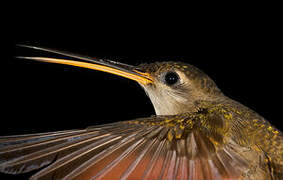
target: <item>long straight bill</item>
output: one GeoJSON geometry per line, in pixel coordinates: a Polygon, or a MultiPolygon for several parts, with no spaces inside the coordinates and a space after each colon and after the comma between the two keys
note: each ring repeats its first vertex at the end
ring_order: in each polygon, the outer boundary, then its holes
{"type": "MultiPolygon", "coordinates": [[[[96,70],[114,74],[117,75],[134,80],[144,85],[151,83],[152,83],[152,80],[149,74],[141,72],[136,71],[138,70],[128,68],[127,69],[123,63],[123,66],[119,66],[119,64],[117,64],[107,61],[102,65],[100,64],[95,64],[95,60],[92,62],[84,62],[72,60],[54,58],[40,57],[18,57],[18,58],[35,60],[38,61],[53,63],[70,65],[80,67],[96,70]]],[[[101,59],[100,62],[101,64],[101,59]]],[[[131,67],[133,66],[128,66],[131,67]]]]}

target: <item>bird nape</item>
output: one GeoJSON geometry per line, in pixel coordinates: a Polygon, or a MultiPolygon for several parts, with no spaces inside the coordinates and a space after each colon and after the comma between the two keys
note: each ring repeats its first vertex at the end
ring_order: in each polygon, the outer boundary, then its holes
{"type": "Polygon", "coordinates": [[[247,107],[225,96],[211,79],[202,71],[191,65],[178,62],[160,62],[133,66],[108,60],[96,59],[45,48],[21,45],[25,47],[66,56],[66,59],[62,59],[43,57],[18,57],[21,58],[53,63],[64,64],[108,72],[134,80],[142,86],[153,104],[156,114],[154,116],[90,127],[79,130],[70,130],[55,132],[0,137],[0,172],[11,174],[24,173],[43,168],[30,179],[258,179],[283,179],[283,138],[282,133],[261,116],[247,107]]]}

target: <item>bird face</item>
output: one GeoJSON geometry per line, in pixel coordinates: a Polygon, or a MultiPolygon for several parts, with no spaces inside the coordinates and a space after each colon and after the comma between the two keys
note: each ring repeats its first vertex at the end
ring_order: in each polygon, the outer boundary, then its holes
{"type": "Polygon", "coordinates": [[[140,84],[144,88],[146,93],[149,97],[155,109],[156,115],[173,115],[197,110],[196,102],[202,100],[208,100],[212,99],[221,94],[220,90],[217,87],[213,81],[205,74],[201,71],[195,67],[188,64],[177,62],[159,62],[155,63],[149,64],[144,64],[140,65],[137,69],[147,74],[152,80],[152,82],[147,84],[140,84]]]}
{"type": "Polygon", "coordinates": [[[209,100],[218,97],[222,94],[213,81],[204,73],[195,67],[184,63],[176,62],[159,62],[148,64],[142,64],[138,66],[133,66],[108,60],[96,59],[72,54],[60,51],[44,48],[29,46],[23,46],[29,48],[58,54],[77,59],[75,60],[42,57],[18,57],[21,58],[46,62],[71,65],[81,67],[107,72],[137,81],[144,89],[146,93],[149,97],[153,105],[157,115],[173,115],[188,112],[196,111],[199,108],[195,105],[197,101],[204,100],[209,100]]]}

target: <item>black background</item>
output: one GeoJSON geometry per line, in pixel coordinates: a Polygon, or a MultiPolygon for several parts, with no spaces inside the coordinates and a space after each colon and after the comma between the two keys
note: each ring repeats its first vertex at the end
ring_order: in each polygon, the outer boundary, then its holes
{"type": "MultiPolygon", "coordinates": [[[[242,9],[230,13],[228,8],[226,12],[220,13],[214,12],[205,14],[201,12],[191,13],[189,9],[174,9],[178,12],[168,10],[161,13],[152,10],[153,15],[148,15],[149,7],[137,12],[132,8],[128,13],[119,8],[103,9],[93,6],[86,9],[79,7],[71,9],[66,7],[57,8],[53,6],[42,9],[46,5],[42,4],[35,7],[31,6],[27,9],[18,5],[7,17],[2,29],[3,33],[2,50],[4,55],[1,61],[1,120],[0,135],[7,135],[53,131],[82,128],[93,125],[149,116],[154,114],[153,107],[141,88],[133,81],[105,73],[63,65],[49,64],[13,58],[17,56],[46,56],[53,57],[55,55],[15,46],[19,44],[48,47],[94,57],[109,59],[133,65],[137,65],[141,63],[159,61],[182,61],[196,66],[212,77],[225,94],[256,111],[278,128],[282,130],[281,120],[282,110],[282,65],[282,41],[280,25],[276,11],[267,11],[250,12],[242,9]]],[[[16,176],[20,179],[26,179],[29,175],[16,176]]],[[[13,177],[1,174],[1,177],[10,179],[13,177]]]]}

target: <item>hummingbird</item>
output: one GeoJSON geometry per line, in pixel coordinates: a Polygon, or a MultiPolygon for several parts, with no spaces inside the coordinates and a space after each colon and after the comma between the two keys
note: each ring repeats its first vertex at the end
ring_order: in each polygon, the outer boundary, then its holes
{"type": "Polygon", "coordinates": [[[152,103],[156,114],[148,117],[88,127],[84,129],[69,130],[34,134],[4,136],[0,137],[0,173],[15,174],[25,173],[41,169],[29,178],[35,180],[65,179],[63,180],[78,179],[171,179],[181,180],[186,179],[195,180],[206,179],[241,179],[250,180],[283,179],[283,133],[257,113],[247,107],[223,94],[214,81],[202,71],[192,65],[180,62],[158,62],[134,66],[109,60],[92,58],[47,48],[22,45],[20,46],[65,56],[65,58],[33,57],[18,57],[21,58],[50,63],[62,64],[102,71],[134,80],[142,87],[152,103]]]}

